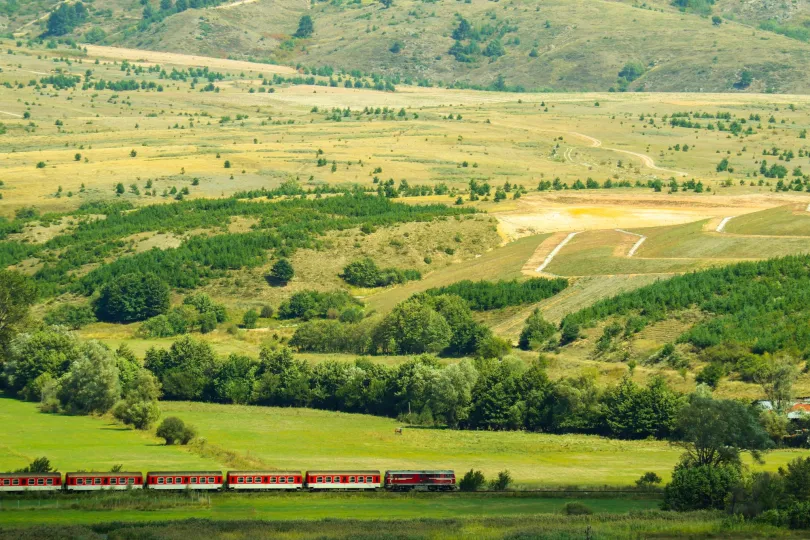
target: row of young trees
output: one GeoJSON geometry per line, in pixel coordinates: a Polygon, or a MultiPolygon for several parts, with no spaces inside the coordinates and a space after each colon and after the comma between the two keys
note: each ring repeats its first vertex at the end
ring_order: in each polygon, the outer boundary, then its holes
{"type": "Polygon", "coordinates": [[[561,326],[590,326],[612,317],[624,317],[626,321],[624,333],[630,335],[637,333],[650,323],[661,320],[680,310],[695,307],[711,315],[676,338],[680,342],[688,343],[701,350],[721,345],[736,345],[755,354],[788,352],[802,358],[810,357],[810,328],[804,323],[810,315],[810,256],[799,255],[754,262],[741,263],[682,275],[600,301],[563,319],[561,326]]]}
{"type": "Polygon", "coordinates": [[[435,296],[449,294],[458,296],[464,299],[473,311],[484,311],[525,304],[535,303],[555,295],[565,289],[568,285],[568,281],[563,278],[548,279],[542,278],[532,278],[522,281],[515,280],[507,281],[502,280],[495,282],[483,280],[475,282],[467,279],[447,286],[429,289],[425,293],[435,296]]]}
{"type": "MultiPolygon", "coordinates": [[[[317,247],[320,235],[333,230],[343,230],[364,225],[372,228],[413,221],[427,221],[441,217],[473,213],[471,209],[453,208],[438,204],[417,206],[396,203],[384,198],[358,193],[320,199],[292,199],[271,203],[259,203],[229,199],[183,201],[170,204],[152,205],[126,212],[125,205],[108,205],[97,209],[105,213],[105,220],[82,219],[88,211],[78,211],[79,223],[69,234],[58,235],[43,244],[23,244],[13,241],[0,241],[0,266],[10,266],[28,258],[41,258],[46,262],[34,275],[44,296],[69,290],[88,295],[128,273],[152,273],[172,287],[191,289],[213,276],[223,275],[224,271],[259,265],[266,261],[268,251],[278,250],[282,256],[302,247],[317,247]],[[80,277],[74,275],[77,268],[105,260],[121,253],[122,239],[138,233],[164,230],[169,222],[175,235],[202,228],[217,232],[235,216],[255,217],[260,222],[252,232],[191,237],[176,248],[150,251],[128,256],[121,256],[111,263],[103,265],[80,277]],[[58,258],[48,255],[58,251],[58,258]]],[[[12,232],[34,217],[18,218],[0,232],[12,232]]],[[[51,216],[54,220],[68,216],[51,216]]]]}

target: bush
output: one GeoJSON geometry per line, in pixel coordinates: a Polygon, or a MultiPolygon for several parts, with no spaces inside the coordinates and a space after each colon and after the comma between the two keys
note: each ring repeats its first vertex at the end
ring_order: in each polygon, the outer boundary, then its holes
{"type": "Polygon", "coordinates": [[[536,350],[540,348],[541,344],[549,339],[555,333],[555,326],[544,320],[538,308],[526,319],[524,327],[520,335],[518,345],[521,350],[536,350]]]}
{"type": "Polygon", "coordinates": [[[725,508],[726,500],[734,486],[738,484],[741,478],[739,470],[735,466],[725,465],[717,466],[705,465],[688,467],[681,464],[675,468],[671,483],[665,487],[664,509],[683,511],[710,509],[719,510],[725,508]]]}
{"type": "Polygon", "coordinates": [[[61,304],[47,313],[43,319],[46,324],[51,325],[58,325],[67,327],[73,330],[77,330],[86,325],[96,321],[95,315],[91,306],[85,305],[81,305],[61,304]]]}
{"type": "Polygon", "coordinates": [[[594,513],[589,507],[582,503],[578,502],[569,502],[564,505],[562,512],[567,515],[590,515],[594,513]]]}
{"type": "Polygon", "coordinates": [[[269,281],[280,284],[285,284],[291,280],[294,276],[294,268],[289,260],[283,258],[276,261],[271,269],[269,276],[269,281]]]}
{"type": "Polygon", "coordinates": [[[251,309],[245,313],[243,317],[243,326],[247,329],[251,329],[255,328],[259,317],[259,314],[253,309],[251,309]]]}
{"type": "Polygon", "coordinates": [[[794,504],[788,508],[787,513],[788,526],[792,529],[810,529],[810,502],[801,502],[794,504]]]}
{"type": "Polygon", "coordinates": [[[461,491],[470,492],[476,491],[485,485],[486,481],[482,472],[471,469],[471,470],[467,472],[459,482],[459,488],[461,491]]]}
{"type": "Polygon", "coordinates": [[[655,486],[661,483],[662,481],[661,477],[654,472],[647,472],[643,475],[635,482],[637,487],[641,489],[650,489],[655,486]]]}
{"type": "Polygon", "coordinates": [[[272,318],[274,314],[274,310],[272,306],[268,305],[263,305],[260,312],[260,317],[263,318],[272,318]]]}
{"type": "Polygon", "coordinates": [[[490,482],[490,489],[496,491],[505,491],[509,486],[512,482],[512,477],[508,470],[503,471],[499,472],[497,478],[490,482]]]}
{"type": "Polygon", "coordinates": [[[186,424],[180,419],[176,417],[167,417],[161,423],[156,432],[157,436],[165,439],[167,445],[179,444],[184,445],[188,444],[196,435],[196,430],[191,426],[186,424]]]}
{"type": "Polygon", "coordinates": [[[347,264],[340,277],[350,284],[359,287],[371,288],[388,286],[394,284],[398,284],[421,279],[421,272],[412,269],[404,270],[393,268],[380,269],[370,257],[347,264]]]}

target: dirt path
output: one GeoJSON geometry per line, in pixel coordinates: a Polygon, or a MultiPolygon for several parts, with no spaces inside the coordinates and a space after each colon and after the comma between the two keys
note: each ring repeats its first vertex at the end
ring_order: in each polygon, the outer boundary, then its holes
{"type": "Polygon", "coordinates": [[[630,249],[627,255],[628,258],[633,257],[637,251],[646,240],[647,238],[646,236],[621,229],[614,229],[618,232],[638,237],[639,239],[630,249]]]}
{"type": "Polygon", "coordinates": [[[259,2],[256,0],[238,0],[238,1],[228,4],[217,6],[212,9],[219,9],[217,10],[229,9],[243,5],[250,4],[259,2]]]}
{"type": "Polygon", "coordinates": [[[735,216],[732,216],[723,218],[715,230],[715,232],[721,233],[724,231],[725,227],[728,223],[735,216]]]}
{"type": "MultiPolygon", "coordinates": [[[[627,154],[641,159],[645,167],[660,171],[673,173],[683,177],[687,176],[687,172],[667,169],[657,166],[652,158],[645,154],[621,149],[602,146],[602,141],[594,137],[573,131],[562,131],[562,133],[573,135],[584,139],[590,142],[592,148],[598,148],[602,147],[606,150],[627,154]]],[[[565,159],[574,162],[569,153],[570,147],[564,154],[565,159]]],[[[551,132],[555,132],[559,133],[561,131],[555,130],[545,130],[538,131],[551,132]]]]}
{"type": "Polygon", "coordinates": [[[687,176],[686,172],[667,169],[659,167],[655,164],[654,160],[649,156],[636,152],[632,152],[632,151],[614,148],[609,148],[605,147],[605,149],[630,155],[640,158],[646,167],[656,170],[660,171],[673,173],[683,177],[687,176]]]}
{"type": "Polygon", "coordinates": [[[579,232],[572,232],[567,235],[563,241],[558,244],[544,260],[540,266],[536,268],[535,272],[542,273],[545,268],[551,263],[553,259],[579,232]]]}
{"type": "Polygon", "coordinates": [[[4,111],[0,111],[0,114],[5,114],[7,115],[16,117],[21,118],[24,116],[22,115],[10,112],[4,111]]]}
{"type": "Polygon", "coordinates": [[[50,10],[43,15],[27,23],[21,27],[17,29],[14,33],[15,34],[19,33],[29,27],[49,17],[51,13],[57,9],[61,5],[67,2],[69,0],[63,0],[58,3],[50,10]]]}

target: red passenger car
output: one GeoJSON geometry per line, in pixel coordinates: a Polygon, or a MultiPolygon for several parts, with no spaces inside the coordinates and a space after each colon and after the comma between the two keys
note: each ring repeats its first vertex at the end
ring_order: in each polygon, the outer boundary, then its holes
{"type": "Polygon", "coordinates": [[[62,478],[60,473],[0,473],[0,492],[39,491],[60,491],[62,484],[62,478]]]}
{"type": "Polygon", "coordinates": [[[381,476],[379,471],[306,471],[306,487],[311,490],[374,490],[380,487],[381,476]]]}
{"type": "Polygon", "coordinates": [[[183,490],[187,489],[198,490],[217,490],[222,488],[224,482],[223,473],[220,471],[168,471],[166,472],[148,472],[146,476],[146,488],[158,490],[183,490]]]}
{"type": "Polygon", "coordinates": [[[385,489],[395,491],[425,490],[430,491],[450,491],[456,489],[456,481],[454,471],[450,470],[435,470],[423,471],[402,470],[398,471],[386,471],[384,485],[385,489]]]}
{"type": "Polygon", "coordinates": [[[65,474],[65,483],[67,491],[88,491],[111,490],[142,489],[144,484],[142,472],[73,472],[65,474]]]}
{"type": "Polygon", "coordinates": [[[300,490],[303,486],[303,476],[300,471],[229,471],[227,474],[227,488],[235,490],[300,490]]]}

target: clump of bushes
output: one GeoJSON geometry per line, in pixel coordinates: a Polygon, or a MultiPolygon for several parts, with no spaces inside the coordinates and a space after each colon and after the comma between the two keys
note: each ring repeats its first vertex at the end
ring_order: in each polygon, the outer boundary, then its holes
{"type": "Polygon", "coordinates": [[[176,444],[185,445],[189,443],[196,435],[196,429],[190,425],[186,425],[182,420],[176,417],[167,417],[161,423],[156,432],[157,436],[165,439],[167,445],[172,445],[176,444]]]}
{"type": "Polygon", "coordinates": [[[352,262],[345,266],[340,277],[353,286],[369,288],[383,287],[422,279],[421,273],[416,269],[380,268],[370,257],[352,262]]]}
{"type": "Polygon", "coordinates": [[[358,310],[362,319],[362,303],[344,291],[321,292],[313,290],[305,290],[293,294],[289,299],[282,302],[278,310],[278,318],[283,319],[289,319],[300,318],[306,320],[319,318],[342,319],[349,319],[345,322],[358,322],[354,312],[358,310]],[[344,317],[344,315],[348,310],[352,311],[344,317]]]}

